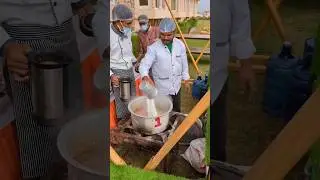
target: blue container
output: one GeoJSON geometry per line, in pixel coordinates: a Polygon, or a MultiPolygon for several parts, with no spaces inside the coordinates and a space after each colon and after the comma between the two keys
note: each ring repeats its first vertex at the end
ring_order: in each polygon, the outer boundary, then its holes
{"type": "Polygon", "coordinates": [[[285,42],[279,54],[273,55],[270,58],[267,64],[266,77],[265,84],[265,88],[262,105],[263,105],[263,110],[268,114],[273,117],[284,117],[285,113],[285,109],[287,102],[290,89],[290,84],[292,80],[292,76],[294,71],[297,66],[298,62],[298,58],[292,55],[292,46],[290,42],[285,42]]]}
{"type": "Polygon", "coordinates": [[[194,82],[192,88],[192,96],[197,99],[199,100],[204,96],[208,89],[208,77],[207,74],[203,80],[201,76],[198,76],[196,80],[194,82]]]}
{"type": "Polygon", "coordinates": [[[289,95],[286,107],[285,114],[285,120],[289,121],[302,106],[312,94],[313,80],[314,80],[312,74],[310,70],[315,51],[315,40],[314,38],[310,38],[305,41],[305,44],[303,56],[303,57],[299,62],[298,66],[294,71],[292,78],[291,78],[289,95]]]}
{"type": "Polygon", "coordinates": [[[304,48],[303,57],[299,62],[299,65],[306,66],[310,69],[311,67],[312,60],[314,56],[315,52],[315,38],[309,38],[305,40],[304,48]],[[309,58],[310,57],[312,58],[309,58]]]}
{"type": "Polygon", "coordinates": [[[288,96],[288,100],[286,105],[284,119],[288,121],[292,119],[292,118],[295,114],[307,100],[310,96],[312,93],[312,74],[309,70],[310,67],[302,66],[298,66],[295,70],[291,79],[290,86],[290,90],[288,96]]]}

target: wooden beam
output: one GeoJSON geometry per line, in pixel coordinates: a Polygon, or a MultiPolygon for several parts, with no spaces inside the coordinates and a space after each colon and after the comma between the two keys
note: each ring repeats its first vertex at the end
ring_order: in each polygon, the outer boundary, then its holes
{"type": "Polygon", "coordinates": [[[201,99],[179,126],[174,132],[168,139],[156,155],[152,158],[150,160],[146,165],[144,169],[147,170],[154,170],[160,163],[176,144],[182,137],[192,126],[203,113],[209,108],[210,104],[210,90],[207,91],[207,92],[201,99]]]}
{"type": "Polygon", "coordinates": [[[246,175],[245,174],[244,180],[279,180],[283,179],[286,175],[303,156],[309,149],[320,137],[320,133],[319,129],[320,125],[320,113],[319,109],[320,99],[320,89],[317,89],[316,91],[303,106],[290,122],[288,124],[278,135],[275,139],[258,159],[246,175]]]}
{"type": "MultiPolygon", "coordinates": [[[[261,72],[261,74],[265,73],[266,69],[267,68],[263,65],[253,65],[253,67],[252,67],[255,72],[260,74],[261,72]]],[[[230,71],[239,71],[240,68],[240,64],[234,63],[229,63],[228,67],[230,71]]]]}
{"type": "Polygon", "coordinates": [[[110,160],[116,165],[126,165],[126,163],[118,154],[113,148],[114,147],[110,146],[110,160]]]}

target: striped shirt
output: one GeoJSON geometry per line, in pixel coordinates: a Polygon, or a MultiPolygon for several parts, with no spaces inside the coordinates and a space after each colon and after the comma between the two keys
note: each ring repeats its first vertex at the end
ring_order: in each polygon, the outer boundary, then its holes
{"type": "Polygon", "coordinates": [[[76,3],[82,0],[0,0],[0,24],[1,22],[0,31],[0,47],[10,38],[6,31],[3,29],[2,24],[5,23],[11,25],[27,24],[34,25],[43,25],[52,27],[53,26],[60,25],[64,22],[69,19],[73,16],[72,12],[71,3],[76,3]]]}

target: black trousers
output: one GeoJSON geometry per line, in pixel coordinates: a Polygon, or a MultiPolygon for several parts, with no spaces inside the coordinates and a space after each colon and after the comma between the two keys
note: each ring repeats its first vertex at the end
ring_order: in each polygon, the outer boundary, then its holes
{"type": "Polygon", "coordinates": [[[210,104],[210,155],[210,159],[213,160],[222,161],[226,161],[226,151],[227,129],[227,114],[226,110],[227,94],[227,82],[226,82],[222,90],[214,103],[210,104]]]}
{"type": "Polygon", "coordinates": [[[179,92],[175,95],[170,95],[172,99],[173,105],[173,111],[177,112],[181,112],[181,90],[179,90],[179,92]]]}

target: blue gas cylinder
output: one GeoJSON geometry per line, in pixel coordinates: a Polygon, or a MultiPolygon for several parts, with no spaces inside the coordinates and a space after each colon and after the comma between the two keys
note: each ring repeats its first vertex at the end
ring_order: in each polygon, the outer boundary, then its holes
{"type": "Polygon", "coordinates": [[[196,80],[193,82],[192,89],[192,96],[197,99],[199,99],[201,96],[200,86],[202,79],[201,75],[200,77],[199,75],[196,80]]]}
{"type": "Polygon", "coordinates": [[[284,113],[286,104],[288,97],[288,93],[290,90],[290,84],[294,69],[297,67],[298,62],[298,58],[292,55],[292,44],[286,41],[283,45],[280,53],[275,55],[271,56],[267,64],[266,76],[265,83],[265,87],[262,104],[265,112],[271,116],[276,117],[284,117],[284,113]]]}
{"type": "MultiPolygon", "coordinates": [[[[308,56],[309,56],[313,57],[315,52],[315,38],[309,38],[305,40],[304,46],[303,59],[302,57],[300,61],[299,59],[299,65],[305,66],[306,63],[309,64],[313,63],[312,62],[312,58],[308,58],[308,56]],[[309,61],[310,62],[305,62],[305,61],[309,61]]],[[[306,67],[310,68],[312,66],[310,65],[306,67]]]]}
{"type": "MultiPolygon", "coordinates": [[[[290,82],[290,91],[288,91],[288,99],[286,103],[284,118],[284,119],[288,121],[292,119],[292,118],[295,114],[307,100],[311,95],[312,93],[312,84],[313,86],[312,74],[309,69],[311,67],[306,64],[304,65],[306,66],[299,66],[294,70],[293,75],[290,82]]],[[[311,58],[310,54],[307,58],[311,58]]]]}
{"type": "Polygon", "coordinates": [[[207,91],[208,89],[208,77],[207,74],[203,80],[201,76],[198,76],[196,80],[194,82],[192,88],[192,96],[197,99],[198,99],[198,100],[202,98],[207,91]]]}
{"type": "Polygon", "coordinates": [[[288,99],[285,112],[285,120],[289,121],[302,106],[312,94],[313,80],[314,80],[310,69],[311,67],[312,61],[314,57],[315,49],[315,39],[313,38],[308,38],[305,42],[303,57],[299,62],[299,64],[294,71],[291,79],[290,86],[289,96],[288,99]]]}

